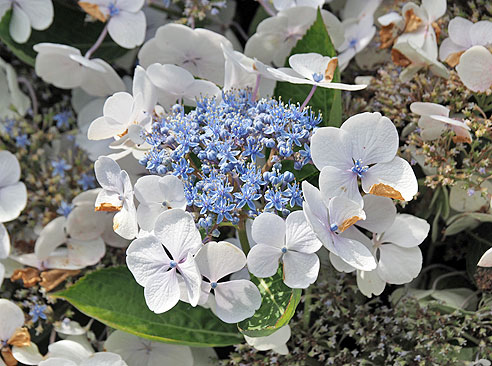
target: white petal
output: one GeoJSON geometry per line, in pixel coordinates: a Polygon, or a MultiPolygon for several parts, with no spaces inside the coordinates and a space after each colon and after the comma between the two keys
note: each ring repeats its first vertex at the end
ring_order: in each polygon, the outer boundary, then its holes
{"type": "Polygon", "coordinates": [[[281,249],[270,245],[261,244],[257,244],[249,251],[247,259],[248,266],[248,270],[254,275],[261,278],[269,277],[274,275],[278,271],[279,260],[282,255],[281,249]]]}
{"type": "Polygon", "coordinates": [[[96,238],[96,239],[88,241],[84,241],[72,239],[69,239],[67,243],[69,264],[73,267],[84,268],[93,265],[97,264],[104,255],[106,250],[105,242],[100,238],[96,238]]]}
{"type": "Polygon", "coordinates": [[[181,97],[186,94],[187,91],[195,81],[192,74],[184,68],[174,65],[168,64],[164,65],[158,64],[153,64],[148,67],[147,72],[152,83],[158,88],[174,95],[181,97]]]}
{"type": "Polygon", "coordinates": [[[113,159],[106,157],[102,156],[95,162],[94,167],[96,178],[99,183],[104,189],[120,193],[123,193],[123,186],[121,178],[121,169],[117,163],[113,159]]]}
{"type": "Polygon", "coordinates": [[[14,3],[12,15],[10,22],[10,34],[13,40],[18,43],[25,43],[29,38],[31,34],[31,25],[30,20],[27,14],[21,7],[14,3]]]}
{"type": "Polygon", "coordinates": [[[219,88],[213,83],[209,81],[205,80],[195,80],[186,91],[184,96],[185,98],[194,102],[198,99],[202,99],[204,97],[218,97],[221,92],[219,88]]]}
{"type": "Polygon", "coordinates": [[[131,334],[116,330],[108,337],[104,345],[105,350],[119,354],[126,362],[130,366],[159,366],[163,363],[178,364],[185,366],[194,366],[192,353],[189,347],[156,342],[141,338],[131,334]]]}
{"type": "Polygon", "coordinates": [[[29,18],[32,28],[38,30],[44,30],[48,28],[51,24],[53,20],[54,14],[53,4],[51,0],[17,0],[17,2],[27,14],[29,18]]]}
{"type": "Polygon", "coordinates": [[[352,116],[342,124],[341,129],[347,132],[347,142],[352,144],[352,157],[354,160],[361,159],[364,165],[368,165],[380,162],[389,162],[395,157],[399,143],[398,133],[394,125],[391,120],[377,112],[372,113],[366,112],[352,116]]]}
{"type": "Polygon", "coordinates": [[[2,259],[7,258],[10,254],[10,239],[7,231],[4,225],[0,223],[0,259],[2,259]]]}
{"type": "Polygon", "coordinates": [[[328,64],[332,58],[315,53],[304,53],[302,54],[296,54],[289,57],[289,64],[292,69],[307,79],[313,79],[313,73],[320,73],[323,77],[328,64]]]}
{"type": "Polygon", "coordinates": [[[210,282],[216,282],[220,279],[243,268],[246,264],[246,257],[241,249],[230,243],[222,241],[223,242],[210,242],[203,246],[196,255],[196,261],[199,267],[201,274],[210,280],[210,282]]]}
{"type": "Polygon", "coordinates": [[[460,46],[453,42],[451,38],[446,38],[441,44],[439,50],[439,59],[444,62],[447,62],[448,57],[452,55],[461,53],[467,49],[467,47],[460,46]]]}
{"type": "Polygon", "coordinates": [[[148,278],[144,290],[144,294],[147,305],[149,309],[157,314],[163,313],[171,309],[178,303],[180,296],[180,290],[177,276],[175,268],[163,273],[157,273],[148,278]]]}
{"type": "Polygon", "coordinates": [[[347,263],[353,267],[360,270],[370,271],[376,268],[377,265],[374,257],[364,244],[354,240],[335,235],[334,238],[334,245],[336,250],[336,254],[347,263]]]}
{"type": "Polygon", "coordinates": [[[353,164],[350,146],[344,138],[345,132],[337,128],[331,127],[324,127],[316,130],[315,134],[311,137],[311,154],[313,162],[320,171],[326,166],[333,166],[343,170],[351,168],[353,164]]]}
{"type": "Polygon", "coordinates": [[[186,260],[179,262],[178,269],[181,274],[186,286],[189,303],[193,306],[197,305],[200,299],[201,294],[202,277],[197,263],[193,257],[192,253],[188,253],[186,260]]]}
{"type": "Polygon", "coordinates": [[[427,12],[430,18],[431,22],[432,22],[436,20],[444,15],[446,11],[447,4],[446,0],[422,0],[422,6],[427,12]]]}
{"type": "Polygon", "coordinates": [[[128,12],[137,12],[141,10],[145,3],[145,0],[118,0],[117,4],[120,9],[123,9],[128,12]]]}
{"type": "Polygon", "coordinates": [[[29,346],[19,347],[15,347],[17,346],[12,347],[12,354],[16,360],[26,365],[38,365],[44,358],[40,353],[38,348],[35,343],[31,342],[29,346]]]}
{"type": "Polygon", "coordinates": [[[136,239],[131,243],[126,252],[126,262],[129,269],[132,273],[136,280],[141,286],[145,286],[152,275],[165,272],[168,268],[170,260],[165,251],[163,246],[155,236],[148,236],[136,239]]]}
{"type": "Polygon", "coordinates": [[[459,65],[456,68],[457,72],[465,86],[475,92],[485,92],[492,84],[492,55],[484,46],[474,46],[468,50],[461,56],[459,65]]]}
{"type": "Polygon", "coordinates": [[[146,19],[142,10],[136,13],[132,13],[125,11],[121,11],[118,15],[111,18],[108,22],[108,31],[110,36],[116,43],[122,47],[130,49],[134,48],[142,44],[145,38],[146,24],[146,19]]]}
{"type": "Polygon", "coordinates": [[[364,220],[366,216],[360,205],[355,202],[350,200],[343,197],[338,196],[331,199],[328,206],[330,221],[330,225],[335,225],[339,228],[333,231],[343,232],[344,231],[351,226],[356,222],[360,220],[364,220]]]}
{"type": "Polygon", "coordinates": [[[357,285],[362,294],[370,298],[373,295],[379,296],[383,292],[385,288],[386,282],[379,277],[377,270],[369,271],[363,271],[357,270],[357,285]]]}
{"type": "Polygon", "coordinates": [[[287,249],[305,253],[314,253],[321,248],[322,244],[318,239],[307,221],[303,212],[301,211],[296,211],[291,213],[290,213],[286,220],[286,245],[287,249]]]}
{"type": "Polygon", "coordinates": [[[62,340],[57,342],[53,343],[48,346],[50,357],[55,357],[64,358],[75,362],[78,364],[87,358],[91,356],[92,352],[90,352],[83,346],[77,342],[69,340],[62,340]]]}
{"type": "Polygon", "coordinates": [[[438,115],[448,117],[450,112],[448,108],[443,106],[439,104],[426,102],[415,102],[410,105],[410,109],[412,112],[422,116],[427,115],[438,115]]]}
{"type": "Polygon", "coordinates": [[[202,246],[202,242],[200,234],[191,215],[183,210],[177,209],[172,209],[164,212],[158,217],[155,224],[154,233],[155,235],[172,255],[174,260],[178,262],[182,259],[186,258],[188,253],[195,254],[202,246]]]}
{"type": "Polygon", "coordinates": [[[456,44],[465,48],[466,49],[473,45],[470,36],[470,30],[472,29],[473,23],[465,18],[459,17],[455,17],[449,22],[448,27],[448,33],[451,40],[456,44]]]}
{"type": "Polygon", "coordinates": [[[344,170],[331,166],[325,166],[321,171],[319,178],[319,185],[321,193],[326,204],[331,198],[339,196],[343,197],[358,203],[361,207],[363,204],[362,197],[359,190],[357,174],[349,170],[344,170]]]}
{"type": "Polygon", "coordinates": [[[27,190],[23,182],[18,182],[18,183],[4,187],[0,187],[0,222],[7,222],[17,218],[25,207],[27,203],[27,190]]]}
{"type": "Polygon", "coordinates": [[[141,94],[142,96],[143,103],[141,107],[145,112],[150,113],[154,111],[155,106],[157,102],[157,91],[155,87],[152,83],[147,75],[146,71],[141,66],[137,66],[135,69],[134,77],[133,81],[132,92],[134,96],[141,94]]]}
{"type": "Polygon", "coordinates": [[[87,359],[81,362],[79,366],[127,366],[127,364],[122,360],[120,355],[108,352],[100,352],[94,354],[87,359]]]}
{"type": "Polygon", "coordinates": [[[67,235],[65,231],[66,218],[62,216],[49,222],[42,230],[35,244],[34,252],[37,258],[41,260],[45,259],[59,246],[65,243],[67,239],[67,235]]]}
{"type": "Polygon", "coordinates": [[[138,227],[137,222],[136,209],[132,202],[127,202],[125,201],[121,210],[117,212],[113,219],[113,230],[122,237],[126,239],[130,240],[136,237],[138,233],[138,227]]]}
{"type": "Polygon", "coordinates": [[[409,282],[418,276],[422,267],[422,254],[419,247],[404,248],[391,244],[385,244],[380,247],[380,257],[377,271],[380,277],[387,282],[393,284],[404,284],[409,282]]]}
{"type": "Polygon", "coordinates": [[[285,222],[282,218],[277,215],[272,213],[264,212],[254,219],[252,227],[252,236],[255,242],[259,244],[263,244],[273,246],[278,248],[282,248],[285,244],[286,226],[285,222]]]}
{"type": "Polygon", "coordinates": [[[73,238],[79,240],[92,240],[101,236],[105,228],[105,222],[102,218],[107,213],[97,212],[94,211],[94,202],[85,202],[76,205],[67,217],[66,226],[67,233],[73,238]]]}
{"type": "Polygon", "coordinates": [[[338,256],[331,252],[329,252],[329,258],[331,263],[336,270],[340,272],[350,273],[354,271],[356,269],[350,265],[343,260],[338,256]]]}
{"type": "Polygon", "coordinates": [[[371,195],[365,195],[363,199],[364,201],[364,210],[366,214],[366,219],[357,222],[356,225],[372,232],[381,234],[391,227],[395,219],[397,211],[393,201],[389,198],[371,195]]]}
{"type": "Polygon", "coordinates": [[[161,178],[159,182],[160,189],[164,194],[164,198],[168,206],[172,208],[179,208],[184,210],[186,207],[186,200],[184,192],[184,184],[180,179],[173,175],[168,175],[161,178]]]}
{"type": "Polygon", "coordinates": [[[319,257],[314,253],[309,254],[296,252],[288,250],[283,256],[284,282],[289,288],[299,288],[303,289],[309,287],[309,285],[315,282],[318,276],[320,265],[319,257]]]}
{"type": "Polygon", "coordinates": [[[271,350],[286,344],[290,338],[291,334],[291,330],[289,325],[285,325],[270,335],[263,337],[254,337],[244,336],[247,343],[251,346],[260,351],[264,351],[271,350]]]}
{"type": "Polygon", "coordinates": [[[219,283],[215,289],[216,313],[221,320],[227,323],[234,323],[239,322],[253,316],[255,312],[261,306],[261,296],[259,291],[255,284],[247,280],[237,280],[219,283]]]}
{"type": "Polygon", "coordinates": [[[492,22],[490,21],[483,20],[476,23],[471,27],[470,31],[470,35],[471,41],[473,45],[490,45],[492,42],[492,22]]]}
{"type": "Polygon", "coordinates": [[[408,201],[412,200],[414,195],[418,193],[418,185],[416,177],[409,163],[405,160],[396,156],[393,160],[387,163],[379,163],[369,168],[362,178],[362,187],[364,192],[396,199],[408,201]]]}
{"type": "Polygon", "coordinates": [[[39,363],[39,366],[78,366],[78,364],[73,361],[65,359],[65,358],[54,357],[50,357],[50,358],[39,363]]]}
{"type": "MultiPolygon", "coordinates": [[[[84,69],[83,78],[80,87],[88,94],[101,97],[125,90],[126,89],[125,85],[114,69],[105,61],[101,59],[90,59],[90,65],[84,69]]],[[[83,59],[81,55],[79,59],[83,59]]]]}
{"type": "Polygon", "coordinates": [[[413,247],[422,243],[428,235],[430,228],[430,226],[426,220],[407,214],[397,214],[393,224],[389,229],[385,231],[382,240],[385,243],[392,243],[402,247],[413,247]]]}
{"type": "MultiPolygon", "coordinates": [[[[138,201],[142,204],[154,203],[158,203],[162,204],[165,198],[163,197],[165,196],[163,190],[162,191],[159,183],[162,178],[156,175],[146,175],[139,178],[135,184],[134,191],[135,189],[135,195],[138,201]]],[[[174,178],[179,179],[173,176],[174,178]]]]}
{"type": "Polygon", "coordinates": [[[3,324],[0,328],[0,340],[5,341],[9,340],[16,330],[24,325],[24,313],[16,304],[11,301],[4,299],[0,299],[0,324],[3,324]]]}
{"type": "Polygon", "coordinates": [[[18,182],[20,178],[20,165],[15,155],[10,152],[6,150],[2,150],[0,153],[0,164],[1,168],[0,173],[1,171],[0,178],[0,188],[5,186],[14,184],[18,182]]]}
{"type": "Polygon", "coordinates": [[[483,267],[492,267],[492,248],[489,248],[482,256],[479,261],[477,265],[483,267]]]}

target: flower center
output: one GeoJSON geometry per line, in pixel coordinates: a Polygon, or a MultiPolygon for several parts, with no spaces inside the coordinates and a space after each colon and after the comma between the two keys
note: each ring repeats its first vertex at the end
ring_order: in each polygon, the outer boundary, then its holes
{"type": "Polygon", "coordinates": [[[355,173],[361,178],[363,177],[364,173],[368,171],[369,167],[367,166],[363,166],[362,163],[361,159],[357,159],[354,164],[354,165],[351,170],[354,174],[355,173]]]}
{"type": "Polygon", "coordinates": [[[353,38],[354,39],[351,39],[349,43],[349,47],[354,48],[355,48],[355,47],[357,43],[357,39],[353,38]]]}
{"type": "Polygon", "coordinates": [[[217,282],[211,282],[210,284],[212,289],[215,289],[217,286],[217,282]]]}
{"type": "Polygon", "coordinates": [[[331,224],[330,229],[333,233],[334,232],[337,230],[338,230],[338,225],[334,224],[331,224]]]}
{"type": "Polygon", "coordinates": [[[110,17],[112,17],[118,15],[120,12],[119,7],[118,9],[114,3],[111,3],[108,8],[110,17]]]}
{"type": "Polygon", "coordinates": [[[313,79],[315,82],[319,82],[323,80],[323,74],[319,73],[313,73],[312,75],[313,79]]]}
{"type": "Polygon", "coordinates": [[[287,251],[287,249],[288,248],[285,247],[281,248],[281,252],[284,253],[288,252],[287,251]]]}
{"type": "Polygon", "coordinates": [[[2,347],[7,347],[8,345],[7,340],[2,340],[1,339],[0,344],[2,347]]]}
{"type": "Polygon", "coordinates": [[[169,264],[170,268],[174,268],[177,267],[177,263],[173,260],[171,260],[169,264]]]}

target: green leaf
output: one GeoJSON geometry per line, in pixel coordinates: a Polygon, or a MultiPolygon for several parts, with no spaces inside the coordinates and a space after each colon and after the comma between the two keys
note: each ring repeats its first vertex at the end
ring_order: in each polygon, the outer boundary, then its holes
{"type": "MultiPolygon", "coordinates": [[[[1,20],[0,25],[0,40],[7,45],[10,50],[20,59],[24,62],[34,67],[35,62],[36,52],[32,49],[34,45],[39,43],[46,42],[63,44],[72,46],[81,50],[83,54],[95,43],[105,25],[99,21],[91,23],[85,22],[86,14],[80,8],[72,6],[66,1],[55,0],[54,3],[54,21],[48,29],[43,31],[32,30],[31,36],[27,42],[22,44],[17,43],[11,38],[9,27],[12,12],[8,11],[1,20]]],[[[94,55],[97,58],[102,58],[107,61],[113,60],[125,54],[129,50],[119,47],[108,35],[94,55]]]]}
{"type": "Polygon", "coordinates": [[[307,164],[302,167],[301,170],[298,170],[294,169],[294,161],[290,160],[284,160],[282,163],[282,167],[281,172],[289,171],[293,173],[297,181],[297,182],[301,182],[309,178],[318,174],[319,174],[319,172],[316,167],[312,164],[307,164]]]}
{"type": "Polygon", "coordinates": [[[286,286],[283,282],[283,273],[280,267],[277,274],[272,277],[259,279],[252,276],[252,280],[258,287],[262,296],[262,302],[261,306],[256,312],[253,317],[238,323],[238,327],[241,332],[247,336],[256,337],[268,336],[283,326],[288,324],[295,312],[296,308],[300,301],[302,291],[299,289],[292,289],[286,286]]]}
{"type": "Polygon", "coordinates": [[[137,284],[129,270],[125,267],[114,267],[96,271],[87,275],[69,288],[53,295],[55,297],[65,299],[86,315],[90,316],[111,327],[151,340],[169,343],[203,347],[226,346],[241,343],[243,338],[234,324],[226,324],[221,321],[209,310],[198,306],[194,308],[186,303],[180,302],[168,312],[158,315],[149,310],[145,302],[143,288],[137,284]]]}
{"type": "MultiPolygon", "coordinates": [[[[305,35],[296,45],[292,50],[291,55],[302,53],[308,53],[312,52],[320,54],[324,56],[335,57],[337,54],[322,18],[320,10],[318,10],[317,19],[305,35]]],[[[340,127],[342,120],[342,114],[341,91],[332,89],[322,88],[318,88],[309,103],[315,113],[321,112],[323,117],[323,122],[319,126],[329,126],[340,127]]],[[[302,104],[312,88],[312,85],[298,85],[282,82],[278,82],[274,93],[277,97],[281,96],[283,100],[290,101],[294,103],[298,102],[302,104]]],[[[340,82],[340,74],[338,66],[334,75],[333,82],[340,82]]],[[[288,59],[285,64],[288,68],[288,59]]]]}

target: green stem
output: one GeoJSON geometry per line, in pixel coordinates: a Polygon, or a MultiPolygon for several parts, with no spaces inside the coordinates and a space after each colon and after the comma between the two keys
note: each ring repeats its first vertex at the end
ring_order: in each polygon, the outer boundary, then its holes
{"type": "Polygon", "coordinates": [[[305,297],[303,315],[303,326],[306,330],[307,329],[309,328],[310,320],[310,312],[309,308],[311,304],[312,296],[310,296],[311,292],[311,287],[308,287],[305,291],[305,297]]]}
{"type": "Polygon", "coordinates": [[[245,223],[245,219],[241,219],[239,223],[238,231],[239,239],[243,252],[247,255],[250,249],[250,247],[247,235],[245,223]]]}

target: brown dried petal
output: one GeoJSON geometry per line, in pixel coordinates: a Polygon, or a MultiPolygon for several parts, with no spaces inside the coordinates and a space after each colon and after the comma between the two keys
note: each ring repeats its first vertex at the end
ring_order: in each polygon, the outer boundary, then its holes
{"type": "Polygon", "coordinates": [[[22,280],[25,288],[29,288],[35,286],[41,279],[39,276],[39,270],[36,269],[31,267],[27,267],[29,268],[19,269],[15,270],[10,279],[11,279],[12,283],[13,281],[22,280]]]}
{"type": "Polygon", "coordinates": [[[405,19],[405,24],[404,31],[405,33],[412,32],[418,29],[418,27],[422,24],[422,20],[415,14],[413,9],[410,9],[406,11],[404,15],[405,19]]]}
{"type": "Polygon", "coordinates": [[[391,52],[391,54],[392,60],[395,65],[405,67],[411,64],[411,61],[399,51],[393,48],[391,52]]]}
{"type": "Polygon", "coordinates": [[[79,6],[88,14],[94,18],[102,22],[106,22],[107,18],[100,10],[98,5],[96,4],[84,2],[78,2],[79,6]]]}
{"type": "Polygon", "coordinates": [[[81,272],[78,270],[72,270],[52,269],[54,270],[49,270],[42,273],[41,274],[42,281],[39,284],[48,292],[55,288],[69,277],[74,276],[81,272]]]}
{"type": "Polygon", "coordinates": [[[30,335],[27,329],[28,328],[20,328],[15,331],[15,332],[7,342],[9,345],[19,347],[24,347],[29,346],[31,342],[30,335]]]}

